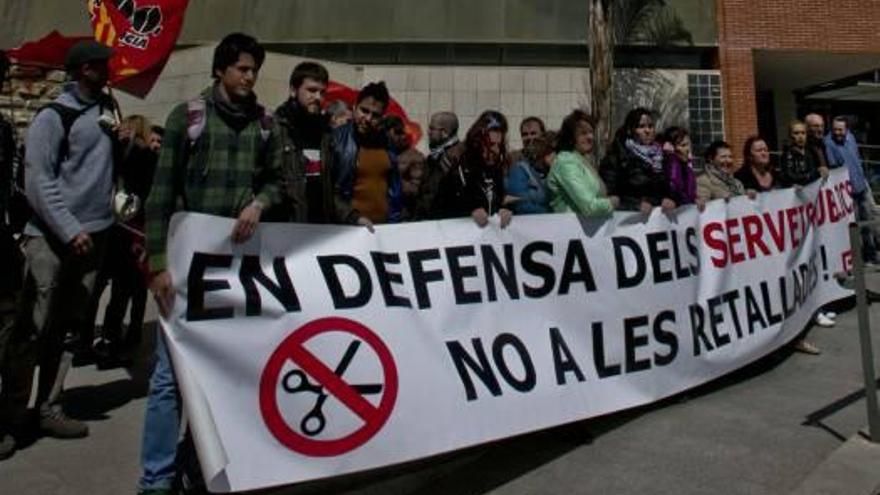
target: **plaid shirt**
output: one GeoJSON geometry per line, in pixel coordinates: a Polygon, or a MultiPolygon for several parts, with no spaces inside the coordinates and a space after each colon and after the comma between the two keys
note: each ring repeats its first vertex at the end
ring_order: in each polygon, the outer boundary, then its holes
{"type": "Polygon", "coordinates": [[[234,218],[256,198],[265,210],[280,203],[281,193],[279,182],[282,155],[278,123],[261,124],[260,119],[255,120],[239,133],[227,126],[214,109],[212,89],[208,88],[202,95],[206,103],[206,123],[196,142],[191,142],[187,132],[189,122],[187,117],[188,103],[183,103],[174,108],[166,121],[164,137],[151,193],[145,207],[147,246],[150,270],[154,272],[165,270],[167,266],[166,248],[169,220],[176,211],[190,211],[234,218]],[[270,127],[271,131],[266,140],[261,135],[262,127],[270,127]]]}

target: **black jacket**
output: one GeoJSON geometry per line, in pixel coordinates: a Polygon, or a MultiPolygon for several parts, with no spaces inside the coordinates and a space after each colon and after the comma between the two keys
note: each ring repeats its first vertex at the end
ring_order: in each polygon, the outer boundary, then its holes
{"type": "Polygon", "coordinates": [[[491,217],[502,207],[505,194],[504,183],[504,172],[503,167],[488,168],[473,164],[468,164],[467,160],[463,158],[459,165],[450,170],[441,180],[437,208],[442,218],[456,218],[470,216],[473,211],[479,208],[484,208],[491,217]]]}
{"type": "Polygon", "coordinates": [[[449,174],[457,171],[464,151],[464,143],[458,143],[437,156],[428,156],[426,160],[426,168],[419,190],[419,195],[417,199],[413,220],[427,220],[444,218],[449,216],[445,203],[447,199],[443,187],[452,187],[455,183],[447,184],[449,174]]]}
{"type": "MultiPolygon", "coordinates": [[[[285,102],[276,110],[275,117],[281,129],[282,145],[282,170],[281,179],[283,198],[283,204],[269,213],[268,219],[274,221],[289,221],[301,223],[307,223],[310,217],[308,195],[306,189],[306,160],[302,146],[298,144],[299,140],[297,134],[300,130],[296,128],[294,115],[289,102],[285,102]]],[[[335,184],[333,173],[336,168],[333,163],[335,156],[333,139],[328,128],[323,131],[320,139],[321,159],[323,163],[321,177],[323,218],[329,223],[356,223],[358,216],[347,201],[341,198],[335,184]]]]}
{"type": "Polygon", "coordinates": [[[749,165],[743,165],[734,175],[743,185],[746,190],[753,190],[757,192],[764,192],[780,188],[781,187],[785,187],[780,180],[778,173],[771,166],[770,175],[774,178],[768,188],[761,185],[749,165]]]}
{"type": "Polygon", "coordinates": [[[600,175],[607,187],[609,196],[619,196],[621,210],[638,210],[641,202],[646,201],[658,207],[664,198],[671,198],[670,184],[668,179],[662,170],[656,171],[650,165],[627,150],[624,143],[619,140],[615,140],[600,165],[600,175]]]}
{"type": "Polygon", "coordinates": [[[794,151],[791,147],[787,147],[781,156],[778,177],[782,185],[789,187],[796,185],[806,185],[820,178],[819,168],[820,162],[817,156],[816,149],[808,146],[804,149],[804,153],[794,151]]]}

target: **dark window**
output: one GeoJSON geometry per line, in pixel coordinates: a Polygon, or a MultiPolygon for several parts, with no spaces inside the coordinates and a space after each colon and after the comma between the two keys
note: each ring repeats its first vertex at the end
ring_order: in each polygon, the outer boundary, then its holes
{"type": "Polygon", "coordinates": [[[693,154],[699,158],[707,146],[714,140],[723,139],[723,114],[721,96],[721,81],[719,75],[709,74],[688,74],[688,98],[690,126],[693,154]]]}

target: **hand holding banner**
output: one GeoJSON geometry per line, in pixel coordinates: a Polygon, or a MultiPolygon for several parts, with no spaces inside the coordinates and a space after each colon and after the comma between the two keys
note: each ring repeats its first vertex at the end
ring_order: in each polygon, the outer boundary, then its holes
{"type": "Polygon", "coordinates": [[[851,293],[837,284],[833,274],[846,270],[850,257],[847,228],[854,211],[845,169],[800,190],[788,189],[708,204],[704,212],[685,206],[669,217],[656,208],[648,218],[621,212],[604,222],[587,223],[570,214],[520,216],[502,230],[495,219],[479,230],[470,219],[377,226],[374,234],[354,226],[263,224],[248,242],[234,245],[228,236],[235,220],[188,213],[173,217],[169,241],[170,269],[178,291],[173,313],[163,323],[207,480],[212,491],[248,490],[350,473],[421,458],[646,404],[713,380],[770,353],[799,335],[820,306],[851,293]]]}

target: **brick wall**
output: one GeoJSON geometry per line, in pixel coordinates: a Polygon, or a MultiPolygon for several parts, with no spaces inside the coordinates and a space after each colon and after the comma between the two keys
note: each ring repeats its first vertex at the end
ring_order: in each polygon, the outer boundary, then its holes
{"type": "Polygon", "coordinates": [[[755,97],[755,79],[752,49],[786,50],[809,50],[839,53],[876,53],[880,48],[880,0],[716,0],[719,44],[719,66],[724,80],[725,124],[727,137],[736,150],[745,138],[757,130],[757,113],[755,97]]]}
{"type": "Polygon", "coordinates": [[[18,130],[19,137],[23,137],[24,131],[31,121],[36,111],[55,98],[61,92],[65,77],[65,73],[61,71],[19,66],[15,65],[11,68],[5,84],[0,90],[0,111],[7,119],[15,124],[18,130]]]}

